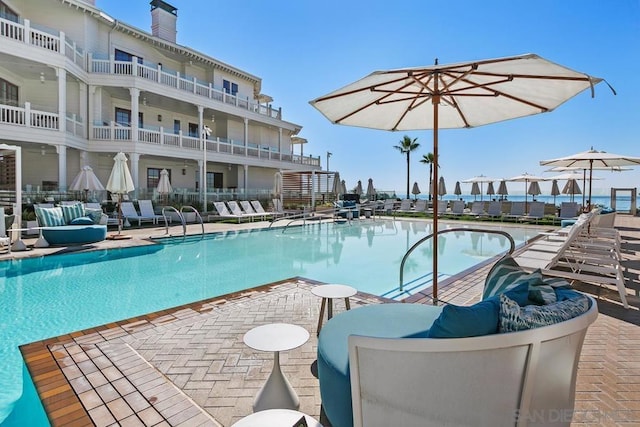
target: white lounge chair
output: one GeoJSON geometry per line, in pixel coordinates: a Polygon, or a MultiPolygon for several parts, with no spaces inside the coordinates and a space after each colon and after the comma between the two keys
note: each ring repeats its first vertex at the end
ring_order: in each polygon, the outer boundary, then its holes
{"type": "Polygon", "coordinates": [[[251,221],[258,216],[263,216],[260,214],[254,214],[243,212],[243,211],[237,201],[229,201],[228,200],[227,205],[232,215],[238,216],[238,217],[242,218],[246,218],[250,220],[251,221]]]}
{"type": "Polygon", "coordinates": [[[502,202],[500,201],[495,200],[490,202],[486,213],[480,216],[492,219],[498,218],[502,218],[502,202]]]}
{"type": "MultiPolygon", "coordinates": [[[[240,223],[242,218],[247,218],[247,216],[234,214],[230,212],[225,202],[214,202],[213,204],[215,209],[218,213],[217,217],[225,218],[231,218],[236,219],[240,223]]],[[[215,215],[209,215],[208,220],[212,220],[212,217],[216,217],[215,215]]]]}
{"type": "Polygon", "coordinates": [[[559,215],[558,214],[558,219],[574,219],[578,216],[579,208],[580,210],[578,203],[574,202],[562,202],[559,215]]]}
{"type": "Polygon", "coordinates": [[[427,208],[427,200],[425,199],[419,199],[415,202],[414,211],[416,213],[422,213],[426,212],[427,208]]]}
{"type": "Polygon", "coordinates": [[[404,213],[411,213],[415,211],[413,210],[412,209],[412,203],[411,199],[403,199],[400,204],[400,207],[396,210],[393,212],[404,213]]]}
{"type": "Polygon", "coordinates": [[[485,203],[482,201],[476,201],[472,203],[471,210],[471,214],[474,215],[481,216],[485,214],[485,203]]]}
{"type": "Polygon", "coordinates": [[[135,208],[132,202],[121,202],[120,207],[122,213],[122,217],[126,220],[131,221],[137,221],[139,228],[143,222],[148,222],[155,223],[155,217],[144,216],[138,213],[135,208]]]}
{"type": "Polygon", "coordinates": [[[6,247],[8,252],[11,253],[11,237],[7,235],[7,232],[5,222],[5,218],[4,207],[0,207],[0,247],[6,247]]]}
{"type": "Polygon", "coordinates": [[[629,308],[626,296],[625,279],[617,250],[611,242],[609,249],[603,241],[598,246],[594,243],[588,244],[580,240],[583,233],[589,233],[589,223],[593,217],[593,213],[582,215],[569,231],[564,241],[557,245],[546,244],[542,241],[527,248],[514,256],[515,261],[524,269],[529,270],[541,269],[544,275],[559,277],[600,285],[607,284],[616,286],[621,300],[625,308],[629,308]]]}
{"type": "Polygon", "coordinates": [[[462,200],[455,200],[452,205],[451,210],[452,211],[448,213],[451,215],[457,216],[462,215],[464,214],[465,202],[462,200]]]}
{"type": "Polygon", "coordinates": [[[164,216],[155,213],[152,202],[151,200],[139,200],[138,203],[140,211],[140,215],[144,217],[149,217],[153,218],[153,224],[157,224],[159,220],[163,220],[164,216]]]}
{"type": "Polygon", "coordinates": [[[508,218],[516,220],[525,215],[525,202],[522,202],[518,201],[516,202],[512,202],[511,205],[510,213],[503,216],[504,218],[508,218]]]}
{"type": "Polygon", "coordinates": [[[267,213],[263,212],[261,213],[257,212],[249,201],[240,201],[240,206],[242,209],[244,214],[246,215],[250,215],[256,218],[260,218],[265,221],[267,213]]]}
{"type": "Polygon", "coordinates": [[[528,204],[529,208],[529,212],[525,215],[521,216],[517,221],[533,221],[537,224],[540,219],[544,218],[545,214],[544,215],[545,203],[543,202],[533,201],[528,204]]]}

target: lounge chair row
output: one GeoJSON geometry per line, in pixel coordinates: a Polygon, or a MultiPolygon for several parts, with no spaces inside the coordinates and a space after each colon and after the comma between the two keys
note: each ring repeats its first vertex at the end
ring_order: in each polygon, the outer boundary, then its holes
{"type": "Polygon", "coordinates": [[[262,220],[266,220],[268,216],[271,216],[275,214],[265,211],[265,210],[259,200],[254,200],[252,201],[240,201],[214,202],[214,207],[217,212],[217,215],[209,215],[208,220],[217,219],[225,219],[229,218],[237,220],[239,224],[243,218],[252,221],[257,218],[262,220]]]}

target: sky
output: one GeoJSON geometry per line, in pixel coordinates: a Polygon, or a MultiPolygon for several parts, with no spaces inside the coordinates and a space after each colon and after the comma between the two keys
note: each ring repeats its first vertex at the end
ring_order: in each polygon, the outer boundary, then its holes
{"type": "MultiPolygon", "coordinates": [[[[378,70],[432,65],[436,57],[441,64],[533,53],[572,69],[605,79],[617,91],[615,96],[604,81],[596,86],[594,99],[586,90],[551,112],[468,129],[439,130],[439,175],[444,177],[451,193],[456,182],[483,175],[500,179],[524,174],[552,176],[538,161],[571,155],[591,148],[640,158],[640,0],[548,0],[526,1],[500,0],[460,0],[450,4],[428,0],[407,0],[397,3],[386,0],[349,1],[325,0],[237,0],[233,2],[204,0],[167,0],[178,9],[177,42],[262,78],[262,93],[273,96],[273,106],[282,108],[284,120],[303,126],[299,136],[308,140],[303,154],[319,156],[324,170],[327,166],[327,152],[331,152],[329,170],[338,171],[350,189],[372,177],[376,190],[406,192],[406,157],[393,147],[407,135],[421,145],[411,153],[410,182],[417,181],[423,193],[427,193],[429,169],[418,160],[433,150],[433,130],[394,132],[333,125],[308,102],[378,70]]],[[[116,19],[150,33],[151,25],[149,0],[95,0],[97,6],[116,19]]],[[[593,182],[593,195],[608,195],[611,189],[640,187],[640,166],[630,171],[593,173],[602,179],[593,182]]],[[[522,183],[507,183],[510,194],[523,194],[522,183]]],[[[540,183],[543,194],[550,194],[551,182],[540,183]]],[[[471,184],[462,184],[463,193],[470,193],[471,184]]]]}

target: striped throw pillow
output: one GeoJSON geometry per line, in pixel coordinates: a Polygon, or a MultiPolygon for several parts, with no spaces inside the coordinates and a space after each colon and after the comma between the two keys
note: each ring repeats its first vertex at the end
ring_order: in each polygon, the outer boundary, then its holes
{"type": "Polygon", "coordinates": [[[495,264],[489,272],[486,278],[482,298],[483,300],[495,295],[500,294],[518,285],[528,278],[529,274],[520,267],[513,258],[509,256],[505,256],[495,264]]]}
{"type": "Polygon", "coordinates": [[[61,205],[60,207],[62,211],[65,223],[70,224],[74,219],[85,216],[84,207],[82,203],[78,203],[71,205],[61,205]]]}
{"type": "Polygon", "coordinates": [[[504,333],[525,330],[555,324],[578,316],[588,311],[589,307],[589,300],[586,296],[582,295],[573,298],[542,306],[530,305],[522,307],[516,302],[512,300],[505,295],[500,295],[500,317],[499,332],[504,333]]]}
{"type": "Polygon", "coordinates": [[[66,224],[61,207],[48,208],[44,208],[36,207],[35,210],[36,216],[38,220],[39,225],[43,227],[49,227],[66,225],[66,224]]]}

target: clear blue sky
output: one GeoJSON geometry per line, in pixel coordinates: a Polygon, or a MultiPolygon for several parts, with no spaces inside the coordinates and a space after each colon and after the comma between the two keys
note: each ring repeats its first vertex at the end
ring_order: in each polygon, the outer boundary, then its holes
{"type": "MultiPolygon", "coordinates": [[[[405,134],[418,139],[421,148],[412,153],[411,182],[418,181],[423,193],[427,193],[428,167],[417,161],[432,150],[432,131],[388,132],[333,125],[309,104],[310,100],[357,80],[375,70],[428,65],[438,58],[440,64],[533,53],[573,69],[606,79],[618,91],[615,97],[604,83],[597,85],[594,99],[585,91],[552,112],[469,129],[441,130],[439,134],[440,172],[452,192],[455,182],[478,175],[505,178],[526,173],[548,176],[538,161],[594,149],[640,157],[640,0],[540,0],[536,1],[490,0],[485,1],[463,0],[451,4],[424,0],[409,0],[397,3],[386,1],[241,0],[230,2],[203,0],[168,0],[178,11],[177,42],[263,78],[263,92],[274,98],[274,106],[282,107],[284,119],[303,126],[300,136],[309,139],[303,153],[321,157],[322,165],[326,168],[326,151],[332,152],[329,169],[339,171],[350,189],[360,180],[372,178],[377,189],[404,192],[406,176],[405,158],[393,148],[405,134]]],[[[151,24],[149,0],[97,0],[96,5],[115,18],[150,33],[151,24]]],[[[594,182],[594,195],[608,194],[611,187],[640,187],[639,167],[622,173],[598,172],[603,179],[594,182]]],[[[509,183],[510,194],[522,194],[522,183],[509,183]]],[[[551,183],[541,183],[542,193],[549,194],[551,183]]],[[[463,192],[469,193],[472,184],[463,184],[463,192]]]]}

